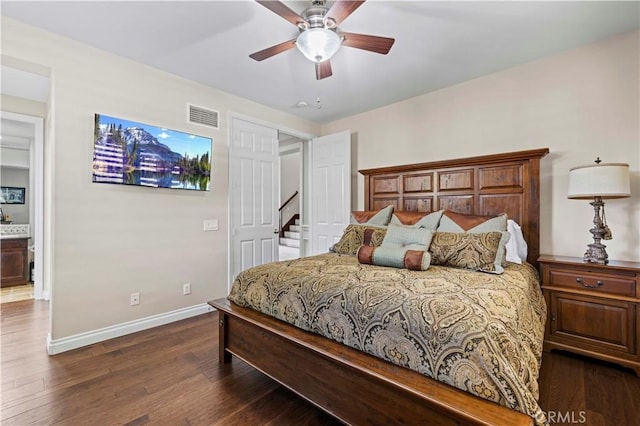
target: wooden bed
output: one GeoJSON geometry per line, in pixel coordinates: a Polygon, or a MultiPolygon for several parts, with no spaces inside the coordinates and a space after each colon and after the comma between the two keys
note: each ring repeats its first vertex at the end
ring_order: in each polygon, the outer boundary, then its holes
{"type": "MultiPolygon", "coordinates": [[[[233,354],[346,424],[418,424],[441,425],[453,424],[514,425],[529,425],[535,423],[531,417],[467,393],[328,339],[305,331],[266,315],[234,304],[225,299],[208,302],[219,311],[220,363],[230,362],[233,354]]],[[[446,208],[463,213],[490,215],[505,212],[520,224],[529,247],[527,260],[536,266],[539,253],[539,181],[540,159],[548,153],[548,148],[460,159],[365,170],[360,171],[365,177],[365,209],[378,209],[393,204],[396,210],[431,211],[446,208]]]]}

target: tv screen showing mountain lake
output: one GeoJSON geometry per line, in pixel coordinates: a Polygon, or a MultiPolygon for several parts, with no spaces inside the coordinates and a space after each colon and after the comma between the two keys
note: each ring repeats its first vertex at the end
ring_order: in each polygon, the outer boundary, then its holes
{"type": "Polygon", "coordinates": [[[208,191],[210,187],[212,139],[168,129],[99,114],[95,114],[93,169],[93,182],[123,184],[167,188],[208,191]]]}

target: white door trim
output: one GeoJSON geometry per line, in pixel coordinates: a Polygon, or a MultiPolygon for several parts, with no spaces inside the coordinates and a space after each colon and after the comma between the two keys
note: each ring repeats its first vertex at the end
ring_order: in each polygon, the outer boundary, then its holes
{"type": "MultiPolygon", "coordinates": [[[[276,123],[265,120],[263,120],[247,115],[239,113],[233,112],[229,112],[228,115],[229,119],[228,122],[231,123],[233,118],[239,119],[260,125],[272,128],[280,132],[302,139],[308,140],[312,139],[318,136],[313,134],[285,127],[276,123]]],[[[228,136],[230,140],[232,133],[231,124],[229,124],[228,129],[228,136]]]]}

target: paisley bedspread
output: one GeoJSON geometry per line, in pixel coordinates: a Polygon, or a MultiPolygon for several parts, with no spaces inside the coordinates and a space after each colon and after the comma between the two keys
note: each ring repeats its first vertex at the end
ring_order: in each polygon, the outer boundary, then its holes
{"type": "Polygon", "coordinates": [[[253,309],[415,371],[473,394],[527,414],[540,423],[545,422],[545,416],[538,404],[538,374],[541,360],[546,307],[539,285],[537,271],[528,264],[519,265],[509,263],[502,276],[433,265],[426,271],[414,271],[360,264],[355,256],[328,253],[305,258],[263,265],[243,271],[235,280],[229,299],[239,305],[253,309]]]}

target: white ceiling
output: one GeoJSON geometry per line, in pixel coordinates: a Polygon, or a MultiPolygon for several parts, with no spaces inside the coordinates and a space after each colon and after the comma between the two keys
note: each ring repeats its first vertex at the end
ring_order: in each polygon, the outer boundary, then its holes
{"type": "MultiPolygon", "coordinates": [[[[254,1],[70,1],[11,1],[3,0],[2,14],[94,46],[304,118],[323,123],[429,92],[637,28],[640,22],[640,1],[548,1],[518,2],[396,1],[368,0],[338,27],[344,31],[392,37],[397,40],[389,54],[385,56],[344,46],[332,60],[333,76],[320,81],[315,80],[314,65],[293,49],[261,62],[250,60],[249,54],[296,37],[297,28],[254,1]],[[306,101],[310,106],[301,109],[295,106],[298,101],[306,101]],[[319,97],[321,108],[316,108],[319,97]]],[[[310,3],[305,1],[285,1],[289,7],[299,13],[310,3]]]]}

